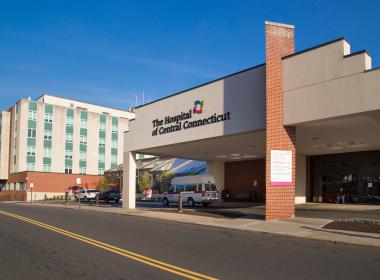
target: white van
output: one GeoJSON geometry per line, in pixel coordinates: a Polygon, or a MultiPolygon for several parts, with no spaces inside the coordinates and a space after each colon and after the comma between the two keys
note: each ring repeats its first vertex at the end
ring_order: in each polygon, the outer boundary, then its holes
{"type": "Polygon", "coordinates": [[[217,186],[216,186],[214,177],[207,175],[196,175],[192,176],[187,176],[172,178],[171,185],[168,190],[162,194],[162,201],[164,206],[169,206],[170,203],[178,203],[179,195],[182,194],[182,201],[190,206],[194,206],[196,204],[202,204],[207,207],[211,203],[219,200],[219,195],[217,186]]]}

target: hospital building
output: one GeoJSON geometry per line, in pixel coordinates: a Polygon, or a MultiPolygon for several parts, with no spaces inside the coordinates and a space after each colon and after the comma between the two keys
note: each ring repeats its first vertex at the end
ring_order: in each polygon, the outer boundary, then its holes
{"type": "MultiPolygon", "coordinates": [[[[245,199],[253,192],[266,203],[266,220],[293,217],[296,203],[313,202],[334,202],[339,191],[344,192],[348,202],[370,202],[380,198],[380,69],[372,67],[370,54],[365,50],[351,52],[351,46],[357,49],[362,47],[359,42],[350,43],[346,38],[340,38],[300,51],[295,50],[294,26],[280,23],[265,22],[265,63],[241,71],[171,95],[136,108],[134,118],[129,120],[129,129],[124,134],[124,178],[123,203],[126,208],[135,208],[136,154],[141,153],[151,155],[207,161],[207,174],[213,175],[221,189],[227,189],[235,199],[245,199]]],[[[26,156],[22,156],[23,166],[27,167],[26,156]]],[[[63,162],[53,168],[63,169],[63,162]]],[[[80,170],[77,159],[75,169],[80,170]]],[[[96,173],[97,165],[90,169],[96,173]]],[[[40,143],[39,152],[44,152],[40,143]]],[[[41,161],[38,168],[44,168],[41,161]]],[[[16,168],[21,165],[16,161],[16,168]]]]}

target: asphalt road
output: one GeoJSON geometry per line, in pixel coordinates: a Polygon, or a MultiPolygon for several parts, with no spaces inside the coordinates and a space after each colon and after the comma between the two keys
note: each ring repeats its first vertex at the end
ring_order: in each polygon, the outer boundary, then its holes
{"type": "MultiPolygon", "coordinates": [[[[26,205],[0,204],[0,210],[17,214],[97,240],[159,260],[169,264],[221,279],[379,279],[380,250],[371,248],[328,244],[322,242],[263,234],[228,230],[171,222],[159,221],[136,217],[101,213],[72,209],[33,207],[26,205]]],[[[0,213],[0,280],[36,279],[179,279],[183,277],[129,258],[42,227],[0,213]]]]}

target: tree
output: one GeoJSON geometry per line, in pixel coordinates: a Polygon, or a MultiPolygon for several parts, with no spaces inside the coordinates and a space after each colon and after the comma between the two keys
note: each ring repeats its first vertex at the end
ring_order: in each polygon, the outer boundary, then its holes
{"type": "Polygon", "coordinates": [[[138,188],[140,192],[142,192],[147,189],[151,188],[151,179],[149,173],[146,171],[145,171],[142,176],[139,177],[138,184],[138,188]]]}
{"type": "Polygon", "coordinates": [[[172,172],[168,170],[167,170],[162,173],[162,175],[161,180],[159,185],[160,191],[161,192],[163,192],[167,190],[171,183],[171,179],[172,180],[174,176],[172,172]]]}
{"type": "Polygon", "coordinates": [[[107,190],[109,187],[109,183],[106,177],[105,177],[99,181],[99,188],[102,190],[107,190]]]}

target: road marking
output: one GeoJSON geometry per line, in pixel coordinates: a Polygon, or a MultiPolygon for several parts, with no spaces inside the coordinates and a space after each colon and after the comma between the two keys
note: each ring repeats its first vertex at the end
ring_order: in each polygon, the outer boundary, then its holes
{"type": "Polygon", "coordinates": [[[197,280],[201,280],[205,279],[210,280],[216,280],[217,278],[212,277],[202,274],[183,268],[163,262],[142,255],[105,243],[59,228],[25,217],[12,213],[0,210],[0,214],[15,218],[35,225],[49,230],[86,243],[123,256],[156,268],[178,275],[188,279],[197,280]]]}

